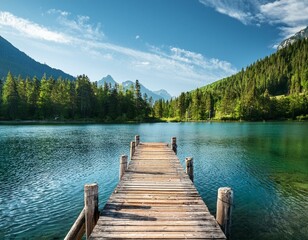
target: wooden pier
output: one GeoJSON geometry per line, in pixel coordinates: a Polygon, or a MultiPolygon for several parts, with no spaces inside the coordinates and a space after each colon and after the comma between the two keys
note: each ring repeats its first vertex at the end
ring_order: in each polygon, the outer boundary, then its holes
{"type": "MultiPolygon", "coordinates": [[[[192,158],[186,158],[187,168],[187,173],[185,173],[179,160],[176,155],[176,143],[172,141],[170,145],[163,143],[139,143],[139,136],[137,141],[131,144],[131,159],[127,167],[127,156],[121,156],[120,173],[120,181],[118,185],[102,210],[98,219],[95,216],[93,226],[90,226],[86,238],[95,240],[100,239],[227,239],[221,228],[224,223],[218,224],[214,217],[210,213],[207,207],[201,198],[193,183],[193,172],[192,158]]],[[[222,204],[220,207],[223,212],[226,212],[224,206],[229,199],[220,199],[222,204]]],[[[223,221],[228,222],[229,218],[223,216],[223,221]]],[[[227,213],[230,205],[229,202],[227,207],[227,213]]],[[[80,228],[74,231],[80,232],[80,228]]]]}

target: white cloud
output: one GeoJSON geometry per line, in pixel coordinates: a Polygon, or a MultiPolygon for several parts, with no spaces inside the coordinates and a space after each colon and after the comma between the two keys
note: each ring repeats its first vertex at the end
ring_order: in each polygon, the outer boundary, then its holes
{"type": "Polygon", "coordinates": [[[281,24],[285,26],[279,27],[280,31],[281,29],[281,34],[283,38],[287,38],[293,35],[297,32],[304,28],[308,25],[308,1],[288,0],[278,0],[271,3],[267,3],[260,6],[260,12],[263,16],[268,21],[272,24],[281,24]]]}
{"type": "MultiPolygon", "coordinates": [[[[164,88],[168,90],[173,94],[203,86],[214,81],[230,75],[237,71],[230,63],[216,59],[207,58],[202,54],[175,47],[166,47],[160,48],[147,45],[147,50],[143,51],[125,47],[107,42],[100,28],[100,24],[94,25],[90,23],[90,19],[85,16],[78,16],[75,18],[68,13],[58,10],[50,10],[48,14],[57,14],[57,29],[62,32],[54,32],[44,27],[25,19],[17,17],[9,13],[0,13],[0,26],[4,25],[12,29],[17,29],[26,36],[32,39],[34,38],[47,41],[51,41],[64,44],[58,45],[55,49],[64,49],[72,55],[66,56],[62,61],[56,60],[53,64],[46,56],[52,55],[61,58],[62,54],[49,48],[44,53],[44,57],[40,56],[39,59],[43,62],[51,63],[53,67],[57,67],[67,71],[74,75],[85,73],[90,76],[92,80],[97,80],[99,75],[103,74],[103,68],[106,74],[110,74],[128,79],[139,79],[150,88],[164,88]],[[67,69],[75,69],[70,71],[67,69]]],[[[30,42],[32,46],[37,45],[34,40],[30,42]]],[[[23,38],[24,44],[27,38],[23,38]]],[[[41,51],[36,50],[37,54],[41,51]]]]}
{"type": "Polygon", "coordinates": [[[295,26],[291,27],[293,26],[285,27],[279,27],[279,28],[281,31],[281,35],[283,39],[284,39],[288,38],[292,36],[296,33],[300,31],[306,27],[306,25],[301,25],[303,26],[295,26]]]}
{"type": "Polygon", "coordinates": [[[99,23],[95,25],[91,24],[90,23],[90,17],[88,16],[78,15],[76,19],[70,18],[70,14],[69,12],[53,9],[51,9],[47,11],[48,14],[52,14],[57,15],[57,20],[60,25],[59,27],[63,30],[62,31],[72,35],[77,35],[81,36],[85,39],[98,40],[104,37],[104,33],[101,30],[101,24],[99,23]]]}
{"type": "Polygon", "coordinates": [[[247,1],[239,1],[219,0],[200,0],[198,1],[206,6],[214,8],[217,12],[227,15],[240,21],[244,24],[246,25],[251,23],[251,22],[255,21],[254,16],[254,12],[259,2],[258,0],[254,1],[249,0],[247,1]]]}
{"type": "Polygon", "coordinates": [[[63,16],[67,16],[71,14],[70,12],[64,11],[57,9],[50,9],[46,12],[49,14],[59,14],[63,16]]]}
{"type": "Polygon", "coordinates": [[[8,12],[6,12],[0,11],[0,26],[5,27],[12,28],[25,35],[32,38],[44,40],[59,43],[69,43],[70,41],[69,37],[65,35],[65,34],[50,30],[45,27],[41,26],[26,19],[21,18],[17,17],[12,14],[8,12]]]}
{"type": "MultiPolygon", "coordinates": [[[[200,87],[235,73],[238,71],[230,63],[216,59],[208,59],[201,54],[174,47],[170,47],[163,49],[156,47],[152,47],[147,51],[141,51],[108,43],[88,41],[83,43],[87,45],[89,49],[101,54],[112,54],[113,58],[111,63],[115,66],[120,66],[119,72],[124,71],[127,76],[134,73],[135,79],[143,80],[141,82],[150,81],[150,84],[154,84],[153,80],[161,82],[161,87],[165,84],[172,84],[177,91],[185,91],[200,87]]],[[[112,72],[107,73],[114,75],[112,72]]],[[[168,87],[164,87],[169,90],[168,87]]]]}
{"type": "Polygon", "coordinates": [[[206,6],[214,8],[218,12],[229,16],[238,20],[244,24],[254,24],[258,26],[265,23],[269,23],[273,25],[277,25],[281,32],[282,38],[286,38],[294,34],[308,25],[308,1],[298,0],[278,0],[274,1],[264,0],[252,0],[240,1],[218,0],[200,0],[198,1],[206,6]]]}
{"type": "Polygon", "coordinates": [[[141,37],[138,35],[136,35],[135,38],[137,40],[141,37]]]}
{"type": "Polygon", "coordinates": [[[308,15],[308,1],[288,0],[278,0],[276,1],[264,4],[260,6],[260,12],[268,19],[272,22],[275,23],[287,23],[293,25],[294,25],[300,22],[305,23],[307,23],[308,15]]]}

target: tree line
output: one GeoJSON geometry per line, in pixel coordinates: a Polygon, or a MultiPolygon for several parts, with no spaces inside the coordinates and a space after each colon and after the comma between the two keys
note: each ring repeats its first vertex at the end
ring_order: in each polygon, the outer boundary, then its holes
{"type": "Polygon", "coordinates": [[[172,119],[178,121],[217,119],[224,120],[269,120],[291,118],[308,118],[308,38],[297,42],[281,50],[262,60],[256,62],[234,75],[193,91],[179,94],[180,96],[170,101],[158,100],[153,107],[154,117],[172,119]]]}
{"type": "Polygon", "coordinates": [[[96,82],[92,83],[86,75],[80,75],[74,80],[63,79],[60,77],[56,80],[52,77],[43,76],[40,80],[36,77],[23,79],[21,76],[14,76],[9,72],[5,80],[0,80],[0,120],[14,120],[18,119],[23,120],[66,120],[78,120],[82,119],[104,121],[104,122],[113,121],[143,121],[149,118],[151,111],[151,100],[141,94],[139,81],[136,80],[135,85],[129,89],[124,91],[121,85],[112,86],[106,83],[102,86],[97,86],[96,82]]]}
{"type": "Polygon", "coordinates": [[[159,100],[154,103],[146,95],[142,96],[138,79],[130,89],[126,90],[120,85],[112,86],[106,83],[102,86],[97,86],[96,82],[92,83],[86,75],[79,76],[74,80],[62,79],[61,77],[56,80],[52,77],[47,78],[45,74],[40,80],[36,77],[24,79],[20,76],[14,76],[9,72],[5,80],[0,80],[0,120],[65,119],[73,120],[84,119],[92,119],[105,122],[114,121],[145,121],[151,119],[168,119],[178,121],[188,121],[213,119],[228,120],[269,120],[291,118],[308,118],[308,38],[297,42],[263,59],[256,62],[234,75],[190,92],[183,93],[169,101],[159,100]]]}

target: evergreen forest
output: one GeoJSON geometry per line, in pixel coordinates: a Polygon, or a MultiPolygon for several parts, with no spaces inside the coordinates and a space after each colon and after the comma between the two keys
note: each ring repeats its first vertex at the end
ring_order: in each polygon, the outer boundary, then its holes
{"type": "Polygon", "coordinates": [[[41,79],[28,77],[14,76],[9,72],[5,79],[0,80],[0,120],[92,120],[106,122],[147,121],[155,119],[175,121],[195,121],[212,119],[223,120],[265,120],[288,119],[308,119],[308,39],[303,39],[265,58],[254,63],[236,74],[193,91],[183,93],[169,101],[159,100],[154,103],[148,98],[146,94],[142,96],[140,89],[140,82],[136,80],[135,85],[125,91],[121,85],[112,86],[106,83],[102,86],[97,86],[97,82],[91,82],[86,75],[80,75],[74,80],[60,78],[55,79],[51,76],[44,75],[41,79]]]}
{"type": "Polygon", "coordinates": [[[161,100],[156,102],[153,107],[154,116],[158,118],[163,118],[176,121],[194,121],[211,119],[224,120],[267,120],[290,119],[308,119],[308,39],[298,40],[298,41],[291,45],[278,51],[270,56],[256,62],[236,74],[203,87],[190,92],[183,93],[178,97],[169,101],[165,101],[161,100]]]}
{"type": "Polygon", "coordinates": [[[139,81],[137,79],[134,86],[124,92],[120,85],[112,86],[106,83],[102,86],[98,87],[96,82],[92,83],[87,76],[83,75],[79,76],[74,80],[63,79],[60,77],[56,80],[52,77],[46,78],[45,74],[40,81],[37,77],[23,79],[20,76],[16,78],[9,72],[6,79],[0,86],[0,91],[2,98],[0,104],[1,112],[0,119],[5,120],[91,120],[107,122],[140,121],[146,121],[151,112],[151,99],[148,100],[146,95],[141,96],[139,81]]]}

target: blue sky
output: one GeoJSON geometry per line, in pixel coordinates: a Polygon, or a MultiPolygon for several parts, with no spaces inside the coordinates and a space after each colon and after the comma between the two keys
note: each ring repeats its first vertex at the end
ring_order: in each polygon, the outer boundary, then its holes
{"type": "Polygon", "coordinates": [[[235,73],[242,68],[276,51],[277,44],[287,37],[297,32],[308,25],[308,1],[302,0],[238,0],[90,0],[47,0],[43,1],[33,0],[22,1],[16,0],[0,0],[0,35],[5,38],[18,48],[38,61],[63,70],[75,76],[82,74],[88,75],[92,81],[96,81],[109,74],[118,82],[138,79],[144,85],[152,90],[166,89],[173,95],[200,87],[235,73]]]}

